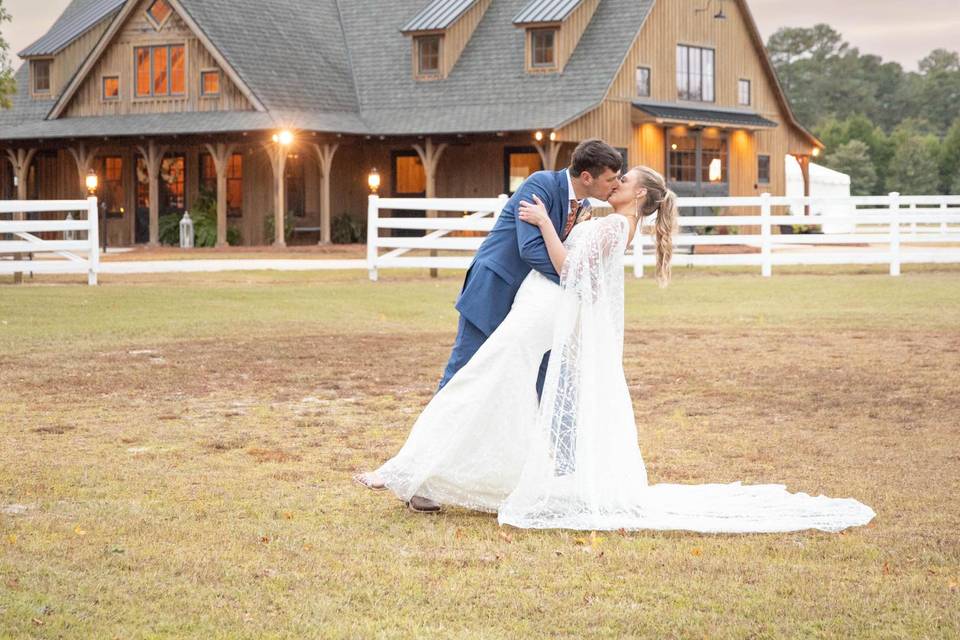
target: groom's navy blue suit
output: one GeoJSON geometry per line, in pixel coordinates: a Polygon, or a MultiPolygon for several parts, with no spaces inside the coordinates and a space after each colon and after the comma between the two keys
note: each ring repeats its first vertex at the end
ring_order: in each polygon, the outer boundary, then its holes
{"type": "MultiPolygon", "coordinates": [[[[539,171],[530,176],[507,202],[492,230],[480,246],[467,272],[462,290],[455,305],[460,314],[457,338],[439,386],[443,387],[472,356],[507,316],[521,283],[533,268],[558,284],[559,277],[549,257],[544,240],[538,227],[518,220],[519,201],[534,202],[533,196],[537,195],[543,202],[561,239],[569,210],[569,201],[576,196],[569,192],[567,169],[559,171],[539,171]]],[[[549,355],[549,351],[544,357],[537,382],[537,393],[541,393],[549,355]]]]}

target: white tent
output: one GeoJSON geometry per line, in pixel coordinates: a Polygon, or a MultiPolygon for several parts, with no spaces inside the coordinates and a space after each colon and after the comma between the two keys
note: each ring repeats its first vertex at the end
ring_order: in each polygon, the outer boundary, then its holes
{"type": "MultiPolygon", "coordinates": [[[[810,197],[850,197],[851,180],[849,175],[810,162],[810,197]]],[[[791,155],[786,155],[786,196],[791,197],[802,197],[804,193],[804,184],[802,172],[799,162],[791,155]]],[[[852,215],[854,208],[847,204],[837,203],[835,204],[816,204],[811,207],[811,215],[852,215]]],[[[853,233],[856,225],[852,222],[836,222],[823,224],[823,233],[853,233]]],[[[804,210],[803,206],[791,205],[791,214],[803,216],[804,210]]]]}

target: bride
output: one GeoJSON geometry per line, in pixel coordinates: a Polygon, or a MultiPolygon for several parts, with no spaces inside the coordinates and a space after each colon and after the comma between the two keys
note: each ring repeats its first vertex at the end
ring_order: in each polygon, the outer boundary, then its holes
{"type": "Polygon", "coordinates": [[[367,486],[385,485],[404,502],[419,495],[439,503],[498,513],[498,522],[522,528],[563,528],[585,530],[648,529],[711,532],[775,532],[815,529],[833,531],[868,523],[876,513],[858,500],[788,492],[784,484],[649,484],[637,437],[633,408],[622,365],[624,252],[642,220],[656,212],[657,278],[662,287],[669,281],[673,231],[677,215],[676,197],[658,172],[643,166],[627,171],[609,201],[614,213],[576,224],[565,242],[561,242],[540,201],[521,205],[520,220],[540,227],[551,259],[561,277],[559,287],[535,270],[526,277],[505,320],[470,360],[428,403],[400,451],[377,470],[358,477],[367,486]],[[542,356],[548,349],[553,351],[539,405],[534,386],[542,356]]]}

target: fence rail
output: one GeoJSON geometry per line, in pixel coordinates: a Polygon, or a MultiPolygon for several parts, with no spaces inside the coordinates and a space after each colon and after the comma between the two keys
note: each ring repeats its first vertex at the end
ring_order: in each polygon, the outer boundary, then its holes
{"type": "MultiPolygon", "coordinates": [[[[960,263],[960,196],[904,196],[892,193],[882,196],[834,197],[784,197],[765,194],[755,197],[678,198],[680,232],[674,236],[673,264],[684,266],[759,266],[763,276],[771,276],[774,265],[888,264],[891,276],[899,275],[903,263],[960,263]],[[737,250],[720,253],[696,253],[696,247],[715,247],[723,244],[737,250]],[[810,209],[811,215],[775,214],[774,209],[810,209]],[[794,225],[817,229],[816,233],[792,233],[794,225]],[[689,210],[711,209],[714,215],[688,215],[689,210]],[[718,210],[735,209],[732,215],[719,215],[718,210]],[[741,227],[751,228],[740,234],[741,227]]],[[[499,198],[475,199],[398,199],[369,196],[367,265],[371,280],[377,280],[379,268],[467,268],[484,237],[475,234],[490,231],[508,198],[503,194],[499,198]],[[421,237],[381,236],[381,230],[421,230],[429,233],[421,237]],[[430,212],[421,217],[384,217],[381,212],[393,210],[430,212]],[[437,217],[434,212],[462,212],[463,217],[437,217]],[[430,255],[407,255],[414,251],[430,251],[430,255]],[[439,252],[458,252],[462,255],[435,255],[439,252]],[[469,237],[453,236],[468,231],[469,237]]],[[[627,259],[637,277],[643,277],[645,267],[655,266],[654,238],[645,232],[635,236],[627,259]]]]}
{"type": "Polygon", "coordinates": [[[18,201],[0,201],[0,274],[45,273],[87,273],[89,286],[96,285],[99,266],[99,227],[97,199],[92,197],[86,200],[18,201]],[[86,212],[86,219],[40,220],[24,220],[18,218],[33,212],[60,213],[86,212]],[[63,239],[44,239],[34,234],[42,232],[63,233],[63,239]],[[44,259],[34,259],[35,254],[40,254],[44,259]],[[75,238],[85,233],[85,238],[75,238]],[[64,258],[60,261],[52,256],[64,258]]]}

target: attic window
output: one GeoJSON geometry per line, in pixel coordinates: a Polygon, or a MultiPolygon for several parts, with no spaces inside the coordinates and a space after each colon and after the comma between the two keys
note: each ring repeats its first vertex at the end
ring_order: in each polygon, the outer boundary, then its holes
{"type": "Polygon", "coordinates": [[[52,61],[48,59],[42,60],[35,60],[31,62],[32,88],[34,94],[49,94],[51,91],[51,67],[52,61]]]}
{"type": "Polygon", "coordinates": [[[531,47],[531,66],[535,68],[550,68],[555,67],[557,58],[556,53],[557,28],[549,28],[545,29],[530,29],[531,47]]]}
{"type": "Polygon", "coordinates": [[[214,70],[205,70],[201,71],[201,94],[204,96],[215,96],[220,94],[220,75],[218,70],[212,69],[214,70]]]}
{"type": "Polygon", "coordinates": [[[156,29],[160,30],[173,12],[171,7],[166,0],[157,0],[147,9],[147,14],[151,19],[156,29]]]}
{"type": "Polygon", "coordinates": [[[433,77],[438,76],[440,72],[440,36],[436,35],[422,36],[415,38],[417,54],[417,76],[433,77]]]}

